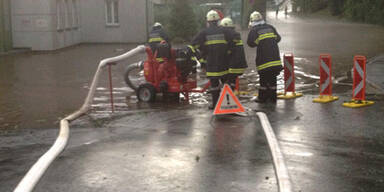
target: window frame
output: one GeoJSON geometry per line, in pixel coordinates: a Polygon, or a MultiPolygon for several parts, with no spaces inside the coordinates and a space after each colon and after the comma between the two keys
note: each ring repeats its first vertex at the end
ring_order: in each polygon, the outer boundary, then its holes
{"type": "Polygon", "coordinates": [[[57,0],[56,3],[56,11],[57,23],[56,30],[58,31],[62,31],[64,30],[63,13],[62,7],[63,1],[61,0],[57,0]]]}
{"type": "Polygon", "coordinates": [[[64,4],[64,11],[65,25],[64,29],[66,30],[70,30],[71,28],[72,23],[70,21],[71,16],[70,13],[70,8],[69,4],[70,0],[63,0],[64,4]]]}
{"type": "Polygon", "coordinates": [[[110,26],[115,27],[120,26],[119,11],[119,1],[117,0],[105,0],[105,20],[106,26],[110,26]],[[110,5],[110,10],[108,9],[108,5],[110,5]],[[109,15],[111,19],[111,23],[109,20],[109,15]],[[117,15],[116,13],[117,11],[117,15]]]}
{"type": "Polygon", "coordinates": [[[73,29],[77,29],[78,27],[78,21],[77,16],[78,18],[77,4],[77,0],[70,0],[72,5],[72,27],[73,29]]]}

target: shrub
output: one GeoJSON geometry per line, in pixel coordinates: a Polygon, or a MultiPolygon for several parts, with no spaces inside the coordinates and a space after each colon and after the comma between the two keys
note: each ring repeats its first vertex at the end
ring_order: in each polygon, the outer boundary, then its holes
{"type": "Polygon", "coordinates": [[[169,29],[171,38],[175,38],[177,37],[183,39],[187,41],[191,40],[193,36],[197,33],[198,28],[197,27],[196,17],[194,12],[188,0],[178,0],[171,4],[170,16],[169,21],[170,22],[169,29]]]}

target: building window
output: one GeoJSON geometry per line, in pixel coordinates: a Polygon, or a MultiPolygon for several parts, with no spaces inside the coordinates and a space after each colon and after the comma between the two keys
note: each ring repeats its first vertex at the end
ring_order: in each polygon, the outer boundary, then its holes
{"type": "Polygon", "coordinates": [[[65,29],[65,24],[66,20],[65,15],[65,1],[61,0],[57,0],[56,3],[56,9],[57,25],[57,30],[60,31],[64,29],[65,29]]]}
{"type": "Polygon", "coordinates": [[[65,28],[67,29],[71,29],[72,25],[71,27],[72,23],[72,11],[71,7],[72,8],[70,4],[72,2],[69,0],[65,0],[65,19],[66,17],[65,28]]]}
{"type": "Polygon", "coordinates": [[[72,4],[72,28],[77,28],[78,26],[78,14],[77,5],[77,1],[75,0],[71,0],[72,4]]]}
{"type": "Polygon", "coordinates": [[[105,3],[106,7],[105,5],[106,12],[105,10],[106,16],[106,25],[112,26],[116,26],[119,25],[119,16],[118,7],[119,3],[118,0],[106,0],[105,3]]]}

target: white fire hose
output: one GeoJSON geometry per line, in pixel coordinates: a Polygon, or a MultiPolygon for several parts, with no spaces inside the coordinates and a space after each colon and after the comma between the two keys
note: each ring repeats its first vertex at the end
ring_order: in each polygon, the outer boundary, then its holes
{"type": "Polygon", "coordinates": [[[78,118],[84,114],[90,109],[99,79],[100,74],[101,76],[101,71],[107,64],[112,63],[118,62],[126,59],[132,56],[145,51],[145,46],[141,45],[120,56],[105,59],[100,62],[96,72],[93,79],[91,86],[86,99],[83,105],[79,110],[68,116],[60,121],[60,132],[55,142],[47,152],[42,156],[38,160],[30,169],[17,186],[13,192],[31,192],[42,176],[50,165],[56,158],[65,148],[67,144],[69,137],[69,122],[70,122],[78,118]]]}

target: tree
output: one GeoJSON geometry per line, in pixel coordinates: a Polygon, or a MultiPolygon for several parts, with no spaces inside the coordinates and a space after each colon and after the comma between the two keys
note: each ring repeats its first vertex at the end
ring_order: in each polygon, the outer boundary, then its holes
{"type": "Polygon", "coordinates": [[[343,13],[344,9],[345,0],[329,0],[328,3],[329,8],[332,15],[337,16],[335,15],[339,15],[343,13]]]}
{"type": "Polygon", "coordinates": [[[172,39],[179,38],[183,39],[184,41],[188,41],[192,39],[192,38],[197,32],[197,26],[196,17],[192,8],[189,1],[187,0],[178,0],[171,4],[170,19],[170,35],[172,39]]]}

